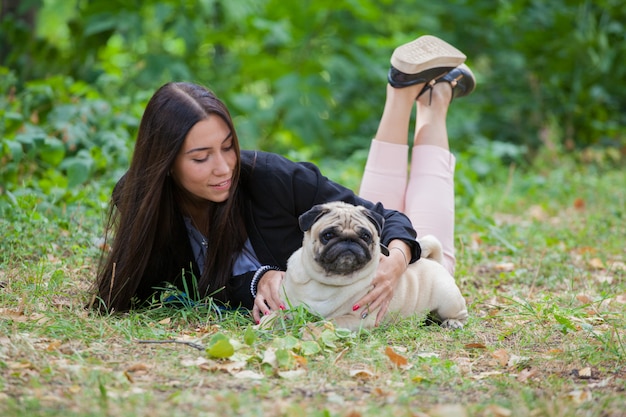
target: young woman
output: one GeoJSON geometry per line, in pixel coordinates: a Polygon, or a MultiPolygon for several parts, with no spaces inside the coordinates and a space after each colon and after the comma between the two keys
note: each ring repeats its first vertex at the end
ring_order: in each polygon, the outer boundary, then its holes
{"type": "MultiPolygon", "coordinates": [[[[397,156],[387,149],[406,148],[410,113],[417,96],[419,116],[415,145],[431,142],[446,151],[445,114],[453,92],[473,89],[473,77],[466,67],[457,67],[466,59],[462,53],[437,38],[425,36],[396,49],[392,58],[387,99],[380,126],[374,141],[363,182],[362,199],[346,188],[325,178],[311,163],[296,163],[271,153],[240,150],[237,135],[227,108],[215,95],[203,87],[189,83],[169,83],[161,87],[150,100],[141,121],[132,161],[128,171],[114,188],[107,232],[112,234],[110,251],[106,253],[100,266],[96,284],[97,306],[108,311],[124,311],[151,299],[154,293],[167,285],[195,290],[201,296],[210,296],[226,305],[251,309],[255,322],[273,310],[286,308],[278,291],[288,258],[301,244],[303,235],[298,225],[298,217],[316,204],[337,200],[365,206],[382,214],[386,219],[380,242],[393,250],[381,262],[371,292],[352,308],[366,312],[380,306],[379,319],[385,314],[396,281],[410,263],[419,259],[420,250],[415,231],[406,215],[372,202],[393,197],[396,208],[402,209],[406,197],[413,196],[412,185],[423,186],[412,179],[405,195],[406,169],[402,180],[396,173],[387,178],[386,158],[407,157],[407,151],[397,156]],[[390,187],[389,177],[398,193],[392,196],[384,191],[390,187]]],[[[431,231],[445,242],[448,254],[452,254],[453,201],[444,200],[448,213],[439,213],[442,228],[431,231]]],[[[433,164],[428,175],[452,177],[449,164],[446,169],[433,164]]],[[[410,209],[417,225],[434,220],[410,209]]],[[[421,175],[416,168],[411,177],[421,175]]]]}

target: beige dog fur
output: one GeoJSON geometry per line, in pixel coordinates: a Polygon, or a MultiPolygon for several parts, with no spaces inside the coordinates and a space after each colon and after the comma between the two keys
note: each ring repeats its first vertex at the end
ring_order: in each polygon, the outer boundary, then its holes
{"type": "MultiPolygon", "coordinates": [[[[351,307],[372,289],[372,281],[379,263],[381,253],[379,235],[382,224],[378,224],[366,208],[339,202],[333,202],[316,207],[321,212],[304,235],[303,246],[290,257],[282,287],[286,300],[290,306],[304,305],[311,311],[335,322],[337,326],[354,330],[374,327],[377,311],[367,311],[366,305],[354,312],[351,307]],[[318,260],[325,244],[320,234],[330,227],[342,235],[359,236],[369,231],[372,237],[371,242],[360,242],[361,247],[366,245],[372,258],[354,271],[340,274],[330,273],[318,260]],[[361,317],[366,310],[367,317],[361,317]]],[[[425,236],[419,240],[422,250],[422,258],[409,266],[397,284],[385,318],[389,322],[419,314],[434,313],[441,321],[441,327],[462,328],[468,317],[465,300],[451,275],[442,265],[442,250],[440,242],[433,236],[425,236]]]]}

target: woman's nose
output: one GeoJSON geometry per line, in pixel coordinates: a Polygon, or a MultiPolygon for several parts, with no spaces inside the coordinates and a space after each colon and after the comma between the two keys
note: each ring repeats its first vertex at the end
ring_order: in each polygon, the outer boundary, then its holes
{"type": "Polygon", "coordinates": [[[222,175],[226,174],[230,172],[230,167],[226,158],[222,154],[218,154],[215,159],[215,163],[213,169],[213,173],[216,175],[222,175]]]}

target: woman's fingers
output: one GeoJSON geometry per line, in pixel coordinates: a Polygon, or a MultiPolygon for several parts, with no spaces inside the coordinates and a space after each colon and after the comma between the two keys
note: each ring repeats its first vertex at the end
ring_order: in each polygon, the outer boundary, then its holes
{"type": "Polygon", "coordinates": [[[262,316],[269,315],[272,311],[285,308],[284,304],[280,297],[280,289],[284,273],[280,271],[268,271],[261,279],[258,284],[257,295],[255,298],[252,312],[253,318],[258,325],[262,316]]]}
{"type": "Polygon", "coordinates": [[[371,312],[375,311],[380,307],[377,317],[381,318],[387,310],[390,300],[393,295],[393,291],[391,285],[387,282],[383,282],[372,287],[372,290],[361,299],[352,307],[354,311],[361,311],[361,318],[366,318],[371,312]]]}

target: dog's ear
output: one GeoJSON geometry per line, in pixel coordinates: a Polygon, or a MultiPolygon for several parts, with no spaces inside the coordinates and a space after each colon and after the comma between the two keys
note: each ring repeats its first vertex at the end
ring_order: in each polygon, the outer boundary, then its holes
{"type": "Polygon", "coordinates": [[[380,237],[385,220],[383,216],[379,213],[375,211],[364,208],[363,210],[368,220],[375,225],[378,234],[380,237]]]}
{"type": "Polygon", "coordinates": [[[299,218],[299,224],[300,228],[304,233],[311,229],[312,226],[320,217],[329,212],[329,209],[322,204],[314,206],[306,212],[302,214],[299,218]]]}

